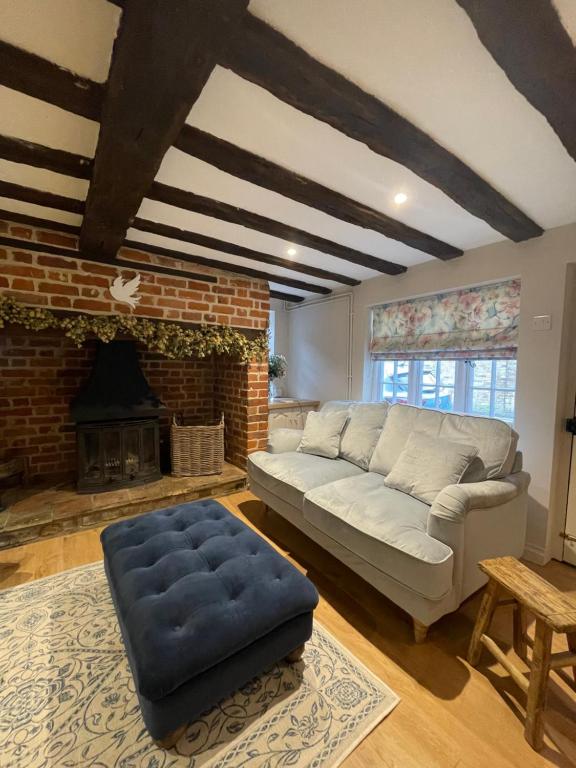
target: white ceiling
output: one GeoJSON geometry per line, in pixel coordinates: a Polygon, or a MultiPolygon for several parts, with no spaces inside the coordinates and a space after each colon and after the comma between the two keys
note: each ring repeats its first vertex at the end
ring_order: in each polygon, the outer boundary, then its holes
{"type": "MultiPolygon", "coordinates": [[[[475,170],[520,209],[546,229],[576,221],[576,166],[543,116],[518,93],[478,39],[470,20],[454,0],[328,0],[251,0],[250,11],[272,25],[318,59],[390,105],[475,170]]],[[[188,123],[266,158],[464,250],[502,240],[503,236],[407,169],[290,106],[227,70],[217,66],[188,118],[188,123]],[[398,207],[392,199],[399,190],[408,194],[408,203],[398,207]]],[[[98,82],[105,82],[121,9],[103,0],[0,0],[0,38],[98,82]]],[[[375,232],[358,227],[232,176],[175,149],[168,150],[157,176],[157,180],[266,216],[344,245],[409,267],[433,258],[375,232]]],[[[99,124],[0,86],[0,133],[91,157],[95,156],[99,124]]],[[[145,199],[138,216],[208,235],[287,259],[290,243],[256,231],[145,199]]],[[[85,200],[89,183],[40,169],[0,160],[0,179],[85,200]]],[[[338,286],[297,272],[131,229],[127,237],[311,283],[338,286]]],[[[295,260],[364,281],[378,272],[297,244],[295,260]]],[[[1,208],[69,223],[80,223],[79,216],[0,198],[1,208]]],[[[554,0],[565,27],[576,41],[576,1],[554,0]]],[[[278,290],[300,294],[298,290],[274,283],[278,290]]]]}

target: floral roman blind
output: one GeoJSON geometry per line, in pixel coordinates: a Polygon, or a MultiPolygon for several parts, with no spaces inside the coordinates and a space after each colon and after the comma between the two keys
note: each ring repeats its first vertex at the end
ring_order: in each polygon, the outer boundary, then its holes
{"type": "Polygon", "coordinates": [[[373,308],[370,350],[373,359],[488,358],[510,358],[516,356],[520,305],[520,279],[515,279],[504,282],[468,288],[451,292],[383,305],[373,308]]]}

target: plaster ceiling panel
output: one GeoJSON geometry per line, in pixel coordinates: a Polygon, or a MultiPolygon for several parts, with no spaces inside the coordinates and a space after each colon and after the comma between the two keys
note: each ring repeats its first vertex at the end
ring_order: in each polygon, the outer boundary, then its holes
{"type": "MultiPolygon", "coordinates": [[[[504,73],[481,43],[467,14],[452,0],[364,0],[351,6],[349,0],[290,0],[252,0],[249,10],[283,33],[320,61],[336,70],[396,110],[465,162],[511,201],[546,229],[576,221],[576,166],[545,119],[512,85],[504,73]]],[[[572,24],[573,12],[565,12],[564,19],[572,24]]],[[[559,6],[567,5],[573,0],[561,0],[559,6]]]]}
{"type": "Polygon", "coordinates": [[[322,212],[219,170],[215,167],[175,149],[170,149],[165,156],[156,178],[162,183],[190,191],[256,213],[372,255],[408,266],[428,260],[430,256],[380,234],[342,221],[322,212]]]}
{"type": "MultiPolygon", "coordinates": [[[[287,251],[290,244],[285,241],[242,226],[188,211],[151,200],[144,199],[138,213],[139,217],[209,236],[228,242],[284,258],[289,258],[287,251]]],[[[295,260],[361,280],[376,276],[378,272],[306,247],[296,246],[295,260]]],[[[178,251],[181,240],[172,240],[172,247],[178,251]]],[[[199,246],[194,246],[200,254],[199,246]]],[[[138,231],[138,240],[142,233],[138,231]]]]}
{"type": "MultiPolygon", "coordinates": [[[[35,217],[77,226],[81,225],[82,219],[80,215],[33,204],[14,200],[13,199],[0,197],[0,209],[35,217]]],[[[54,229],[58,228],[56,223],[54,229]]]]}
{"type": "MultiPolygon", "coordinates": [[[[463,249],[467,249],[504,239],[500,233],[466,211],[442,192],[400,164],[374,153],[362,143],[352,139],[328,125],[286,104],[263,89],[239,77],[230,71],[216,67],[200,97],[189,114],[188,123],[315,181],[384,213],[406,224],[463,249]],[[394,204],[394,195],[399,192],[407,194],[408,202],[402,206],[394,204]]],[[[356,237],[362,237],[366,247],[374,247],[382,236],[356,227],[356,237]]]]}
{"type": "Polygon", "coordinates": [[[15,183],[23,186],[45,191],[79,200],[85,200],[88,189],[89,181],[64,175],[40,168],[12,162],[0,159],[0,180],[15,183]]]}
{"type": "Polygon", "coordinates": [[[107,79],[113,45],[116,35],[121,12],[120,8],[105,0],[0,0],[1,36],[2,40],[39,56],[82,76],[102,83],[107,79]]]}
{"type": "Polygon", "coordinates": [[[53,148],[60,149],[90,157],[94,157],[99,131],[99,124],[42,101],[13,90],[0,86],[0,134],[29,141],[53,148]]]}

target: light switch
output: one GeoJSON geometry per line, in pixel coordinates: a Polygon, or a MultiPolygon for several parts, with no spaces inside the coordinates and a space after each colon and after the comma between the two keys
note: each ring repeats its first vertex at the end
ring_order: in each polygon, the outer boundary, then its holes
{"type": "Polygon", "coordinates": [[[533,330],[538,331],[544,331],[551,330],[551,315],[540,315],[538,316],[534,316],[532,320],[532,324],[533,330]]]}

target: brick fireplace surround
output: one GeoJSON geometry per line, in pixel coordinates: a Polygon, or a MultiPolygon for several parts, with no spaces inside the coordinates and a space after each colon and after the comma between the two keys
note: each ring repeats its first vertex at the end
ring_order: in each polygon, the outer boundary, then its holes
{"type": "MultiPolygon", "coordinates": [[[[0,330],[0,460],[22,456],[28,457],[31,478],[50,481],[72,476],[76,467],[75,429],[69,414],[69,404],[87,378],[94,357],[95,341],[78,348],[59,331],[33,332],[12,325],[0,330]]],[[[259,363],[243,365],[223,357],[217,359],[174,361],[139,347],[140,365],[152,388],[172,412],[182,412],[189,418],[208,419],[224,412],[226,423],[226,460],[243,468],[249,452],[266,447],[268,408],[267,364],[259,363]]],[[[269,292],[267,282],[124,248],[121,256],[137,263],[184,269],[217,277],[215,284],[162,274],[142,273],[141,301],[134,313],[138,316],[191,323],[219,323],[250,331],[266,329],[269,321],[269,292]]],[[[26,304],[57,310],[88,312],[94,314],[128,313],[131,309],[114,301],[107,288],[116,276],[133,277],[133,270],[98,264],[63,255],[48,255],[24,249],[0,247],[0,291],[26,304]]],[[[68,248],[78,246],[75,237],[0,220],[0,233],[11,237],[68,248]]],[[[166,448],[168,416],[161,427],[166,448]]]]}

